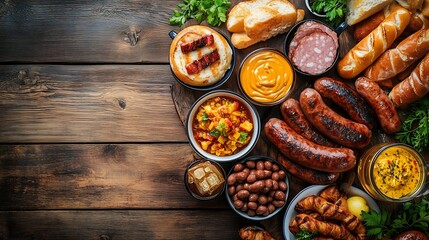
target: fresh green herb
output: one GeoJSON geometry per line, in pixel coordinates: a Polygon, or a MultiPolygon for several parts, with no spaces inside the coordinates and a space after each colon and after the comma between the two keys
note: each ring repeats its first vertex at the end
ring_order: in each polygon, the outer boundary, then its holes
{"type": "Polygon", "coordinates": [[[226,22],[226,13],[230,6],[231,6],[231,2],[228,0],[183,0],[183,3],[178,4],[179,10],[173,10],[173,16],[169,20],[170,24],[182,26],[188,19],[196,19],[199,24],[206,19],[207,23],[213,26],[218,26],[225,22],[226,22]]]}
{"type": "Polygon", "coordinates": [[[226,129],[226,124],[224,122],[220,122],[218,126],[220,129],[223,136],[227,136],[226,129]]]}
{"type": "Polygon", "coordinates": [[[214,137],[219,137],[221,132],[219,130],[215,129],[214,129],[208,133],[210,134],[210,135],[214,137]]]}
{"type": "Polygon", "coordinates": [[[314,0],[311,5],[311,9],[316,12],[322,14],[326,14],[326,19],[329,24],[331,27],[335,27],[339,25],[340,23],[344,21],[346,10],[347,12],[346,5],[346,0],[314,0]]]}
{"type": "Polygon", "coordinates": [[[248,135],[248,133],[244,132],[240,132],[240,136],[238,140],[239,143],[244,143],[248,135]]]}
{"type": "Polygon", "coordinates": [[[372,210],[368,213],[362,212],[362,216],[367,230],[367,235],[377,237],[375,238],[380,239],[384,236],[394,237],[400,233],[409,229],[415,229],[419,230],[423,232],[427,235],[429,235],[429,198],[423,198],[420,203],[412,202],[407,202],[403,204],[401,209],[392,216],[391,213],[384,210],[382,210],[380,214],[372,210]]]}
{"type": "Polygon", "coordinates": [[[317,235],[317,232],[309,232],[305,229],[303,228],[295,235],[296,239],[297,240],[310,240],[315,236],[317,235]]]}
{"type": "Polygon", "coordinates": [[[207,113],[204,112],[202,117],[202,121],[205,122],[209,120],[209,118],[207,114],[207,113]]]}
{"type": "Polygon", "coordinates": [[[429,98],[425,98],[412,104],[407,112],[400,131],[394,135],[396,139],[403,143],[409,144],[421,152],[429,146],[429,98]]]}

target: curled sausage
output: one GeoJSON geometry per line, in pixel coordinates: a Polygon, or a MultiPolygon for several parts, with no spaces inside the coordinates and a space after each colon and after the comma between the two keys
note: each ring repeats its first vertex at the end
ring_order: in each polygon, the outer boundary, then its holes
{"type": "Polygon", "coordinates": [[[308,120],[320,131],[326,136],[337,143],[347,147],[358,148],[363,148],[369,144],[372,136],[371,130],[365,125],[350,120],[343,117],[334,111],[325,104],[320,94],[316,90],[309,88],[302,90],[300,97],[300,105],[308,120]]]}
{"type": "Polygon", "coordinates": [[[399,131],[401,127],[401,122],[398,114],[392,102],[388,97],[386,93],[379,87],[377,83],[365,77],[360,77],[355,81],[355,85],[357,90],[370,104],[376,113],[383,131],[389,134],[394,133],[399,131]]]}
{"type": "Polygon", "coordinates": [[[315,81],[314,86],[315,90],[323,97],[330,99],[341,108],[346,111],[349,117],[356,122],[364,124],[371,129],[374,127],[377,121],[373,110],[361,96],[353,89],[343,82],[326,77],[322,77],[315,81]]]}
{"type": "Polygon", "coordinates": [[[290,174],[299,179],[308,183],[321,185],[333,183],[334,182],[339,178],[340,174],[338,173],[331,173],[314,170],[304,166],[298,164],[288,159],[281,154],[278,154],[278,156],[277,161],[287,169],[290,174]]]}
{"type": "Polygon", "coordinates": [[[321,145],[332,147],[337,147],[337,145],[329,140],[316,130],[307,119],[302,111],[298,101],[292,98],[289,98],[280,105],[281,112],[283,119],[292,129],[305,138],[314,142],[321,145]]]}
{"type": "Polygon", "coordinates": [[[356,163],[356,157],[352,149],[346,148],[336,148],[323,146],[310,141],[295,132],[282,120],[275,118],[271,118],[265,125],[265,133],[267,137],[279,150],[283,154],[287,157],[296,162],[309,167],[310,168],[321,171],[338,172],[344,172],[353,168],[356,163]]]}

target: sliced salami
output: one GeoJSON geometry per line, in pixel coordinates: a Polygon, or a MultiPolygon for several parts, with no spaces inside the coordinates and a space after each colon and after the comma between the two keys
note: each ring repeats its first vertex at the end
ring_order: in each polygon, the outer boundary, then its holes
{"type": "Polygon", "coordinates": [[[293,58],[291,59],[293,64],[301,71],[312,75],[316,75],[321,73],[328,69],[334,62],[335,60],[337,50],[336,45],[333,39],[327,34],[323,32],[315,32],[301,39],[296,48],[293,58]]]}
{"type": "Polygon", "coordinates": [[[335,49],[338,49],[338,37],[336,33],[328,27],[320,23],[313,21],[306,21],[298,27],[293,38],[290,42],[288,56],[290,60],[294,57],[295,51],[298,46],[300,41],[305,37],[310,35],[316,32],[323,32],[329,35],[332,39],[335,45],[335,49]]]}

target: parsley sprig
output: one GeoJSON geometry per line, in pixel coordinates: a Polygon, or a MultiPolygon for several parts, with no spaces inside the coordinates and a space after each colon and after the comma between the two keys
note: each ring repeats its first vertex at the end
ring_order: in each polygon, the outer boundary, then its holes
{"type": "Polygon", "coordinates": [[[407,112],[401,128],[400,132],[395,134],[395,138],[401,142],[412,146],[421,152],[429,146],[429,98],[425,98],[412,104],[407,112]]]}
{"type": "Polygon", "coordinates": [[[178,4],[179,10],[173,10],[173,16],[169,20],[170,24],[182,26],[188,19],[196,19],[199,24],[204,20],[207,20],[207,23],[213,26],[218,26],[225,22],[226,22],[226,13],[230,6],[231,6],[231,2],[228,0],[183,0],[183,3],[178,4]]]}
{"type": "Polygon", "coordinates": [[[345,14],[347,10],[346,7],[346,0],[316,0],[312,2],[311,7],[312,10],[320,14],[326,14],[326,19],[329,24],[331,27],[335,27],[339,25],[340,23],[344,21],[345,14]]]}
{"type": "Polygon", "coordinates": [[[294,236],[296,236],[296,240],[310,240],[315,236],[317,235],[317,232],[309,232],[305,229],[303,228],[294,236]]]}
{"type": "Polygon", "coordinates": [[[383,209],[380,214],[372,210],[368,213],[362,211],[362,215],[367,231],[367,235],[377,237],[375,238],[380,239],[384,236],[388,236],[391,237],[395,236],[404,231],[411,229],[416,229],[421,231],[427,235],[429,235],[429,200],[426,196],[419,203],[413,202],[407,202],[403,204],[401,209],[393,214],[383,209]]]}

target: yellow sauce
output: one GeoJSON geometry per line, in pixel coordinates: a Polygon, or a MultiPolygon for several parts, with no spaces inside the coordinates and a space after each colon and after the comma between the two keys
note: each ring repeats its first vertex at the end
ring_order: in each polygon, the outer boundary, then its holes
{"type": "Polygon", "coordinates": [[[262,50],[248,57],[243,64],[240,73],[240,84],[242,89],[247,96],[256,102],[263,103],[273,103],[280,100],[286,96],[290,90],[294,80],[294,75],[292,67],[286,58],[281,54],[271,50],[262,50]]]}
{"type": "Polygon", "coordinates": [[[382,152],[375,161],[373,172],[373,179],[376,186],[384,195],[391,198],[398,199],[413,193],[418,189],[421,183],[422,174],[422,170],[420,165],[416,158],[408,151],[406,149],[399,147],[391,147],[382,152]]]}

